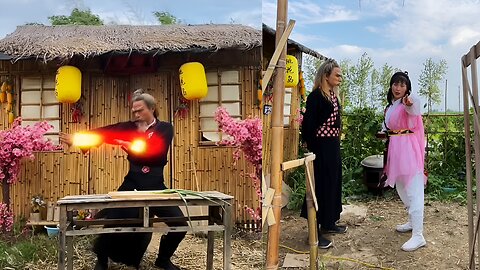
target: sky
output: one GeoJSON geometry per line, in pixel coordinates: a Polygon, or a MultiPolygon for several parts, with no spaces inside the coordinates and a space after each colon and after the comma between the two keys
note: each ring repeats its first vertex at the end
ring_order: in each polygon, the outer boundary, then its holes
{"type": "MultiPolygon", "coordinates": [[[[418,79],[423,69],[423,64],[427,58],[431,58],[437,63],[442,59],[446,60],[448,68],[445,78],[447,82],[447,105],[449,109],[458,110],[459,106],[459,85],[461,88],[461,57],[468,52],[473,45],[480,41],[480,0],[345,0],[288,0],[288,18],[297,20],[291,38],[324,55],[339,60],[350,59],[353,63],[357,63],[361,56],[365,52],[371,57],[377,68],[386,63],[395,68],[408,71],[411,79],[413,92],[418,94],[418,79]]],[[[275,29],[276,9],[276,0],[263,0],[263,22],[275,29]]],[[[445,105],[443,101],[435,109],[443,111],[445,105]]],[[[439,85],[441,89],[445,90],[445,79],[439,85]]],[[[460,106],[463,111],[463,101],[460,106]]]]}
{"type": "Polygon", "coordinates": [[[73,8],[90,9],[92,13],[98,15],[107,24],[149,25],[158,23],[153,15],[153,11],[167,11],[186,24],[195,24],[216,23],[220,24],[239,23],[261,29],[261,17],[262,11],[261,0],[248,0],[248,6],[244,1],[228,0],[0,0],[0,6],[3,12],[0,18],[0,39],[15,30],[17,25],[35,22],[50,25],[48,17],[54,15],[70,15],[73,8]]]}

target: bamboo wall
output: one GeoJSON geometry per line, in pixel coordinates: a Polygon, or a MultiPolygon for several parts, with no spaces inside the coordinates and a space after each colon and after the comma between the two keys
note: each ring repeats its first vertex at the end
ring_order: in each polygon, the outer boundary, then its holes
{"type": "MultiPolygon", "coordinates": [[[[173,122],[175,130],[173,148],[170,152],[171,158],[165,169],[165,183],[174,188],[197,189],[196,180],[200,190],[215,190],[235,196],[236,200],[235,206],[237,222],[249,221],[250,217],[243,209],[244,204],[256,208],[259,202],[250,178],[244,174],[253,170],[243,158],[234,167],[233,162],[233,149],[228,147],[208,146],[198,146],[199,137],[198,102],[191,101],[188,117],[181,119],[173,117],[181,93],[178,81],[177,63],[172,67],[166,66],[155,74],[123,76],[105,76],[95,64],[93,69],[91,66],[82,68],[82,98],[84,115],[79,123],[72,123],[71,106],[63,104],[61,108],[62,122],[62,131],[69,133],[110,124],[130,119],[130,107],[128,101],[128,95],[137,88],[142,88],[157,97],[160,120],[173,122]]],[[[53,153],[37,153],[35,161],[25,161],[22,168],[20,181],[12,186],[11,195],[14,211],[17,217],[28,216],[30,198],[36,194],[42,194],[46,199],[54,201],[66,195],[104,193],[115,190],[119,187],[128,169],[125,153],[117,147],[103,145],[84,155],[74,147],[53,153]]],[[[244,117],[261,115],[259,109],[255,102],[259,67],[249,66],[238,67],[242,82],[242,110],[244,117]]],[[[7,62],[0,62],[0,79],[7,75],[19,78],[24,75],[54,75],[56,70],[55,64],[43,64],[32,61],[20,61],[13,65],[7,62]]],[[[0,113],[0,128],[5,130],[8,126],[6,114],[0,113]]],[[[259,62],[259,50],[248,53],[249,60],[259,62]]],[[[211,56],[205,56],[218,65],[225,64],[211,56]]]]}
{"type": "MultiPolygon", "coordinates": [[[[230,147],[222,147],[211,145],[203,146],[199,146],[199,119],[195,116],[199,116],[199,106],[198,102],[190,102],[189,106],[188,116],[183,119],[179,117],[174,117],[175,135],[174,146],[175,170],[173,187],[196,190],[197,183],[201,190],[216,190],[224,193],[233,195],[236,199],[235,209],[238,221],[246,221],[250,220],[250,216],[244,212],[244,205],[255,208],[258,206],[258,199],[251,180],[248,174],[253,172],[253,166],[250,166],[243,158],[234,166],[233,153],[234,149],[230,147]]],[[[256,102],[256,93],[259,69],[248,67],[240,68],[240,79],[242,83],[241,90],[242,110],[244,117],[255,116],[259,117],[260,111],[256,102]]],[[[175,93],[173,94],[175,107],[178,105],[178,100],[181,94],[178,80],[174,80],[174,85],[175,93]]]]}
{"type": "MultiPolygon", "coordinates": [[[[298,145],[300,137],[299,134],[299,124],[296,120],[299,114],[297,111],[300,107],[301,97],[298,86],[294,88],[292,88],[291,108],[289,125],[284,127],[284,161],[297,159],[298,155],[298,145]]],[[[263,170],[266,175],[270,174],[271,154],[271,148],[272,150],[271,141],[272,135],[271,128],[272,114],[267,115],[263,115],[263,170]]],[[[302,62],[302,54],[301,52],[289,50],[287,54],[294,55],[297,59],[300,66],[302,62]]],[[[270,54],[264,52],[263,67],[265,70],[270,60],[269,56],[270,54]]],[[[272,102],[266,102],[265,104],[273,105],[272,102]]]]}

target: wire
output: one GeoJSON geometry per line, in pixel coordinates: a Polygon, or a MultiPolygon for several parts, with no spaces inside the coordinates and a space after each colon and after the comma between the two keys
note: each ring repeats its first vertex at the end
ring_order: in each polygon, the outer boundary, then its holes
{"type": "MultiPolygon", "coordinates": [[[[368,263],[358,260],[350,258],[336,256],[326,255],[319,255],[322,257],[328,259],[340,261],[348,261],[362,265],[371,268],[375,269],[388,270],[396,270],[393,268],[383,267],[368,263]]],[[[300,251],[282,244],[279,245],[279,246],[299,254],[308,254],[311,252],[307,251],[300,251]]],[[[262,242],[266,245],[268,243],[262,242]]]]}

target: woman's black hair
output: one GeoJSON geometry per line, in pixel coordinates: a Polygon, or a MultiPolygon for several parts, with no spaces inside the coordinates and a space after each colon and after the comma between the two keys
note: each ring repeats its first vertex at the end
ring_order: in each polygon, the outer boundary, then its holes
{"type": "Polygon", "coordinates": [[[399,72],[394,73],[390,80],[389,87],[389,89],[387,95],[388,106],[392,105],[393,103],[393,98],[392,85],[395,83],[405,83],[407,87],[407,89],[406,94],[410,95],[411,91],[411,82],[408,76],[408,72],[407,71],[403,72],[399,71],[399,72]]]}

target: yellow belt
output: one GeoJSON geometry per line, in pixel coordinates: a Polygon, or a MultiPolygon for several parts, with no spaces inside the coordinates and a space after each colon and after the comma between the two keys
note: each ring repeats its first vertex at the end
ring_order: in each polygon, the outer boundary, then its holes
{"type": "Polygon", "coordinates": [[[388,136],[396,136],[409,135],[414,133],[414,132],[408,129],[401,129],[399,130],[388,130],[387,133],[388,136]]]}

